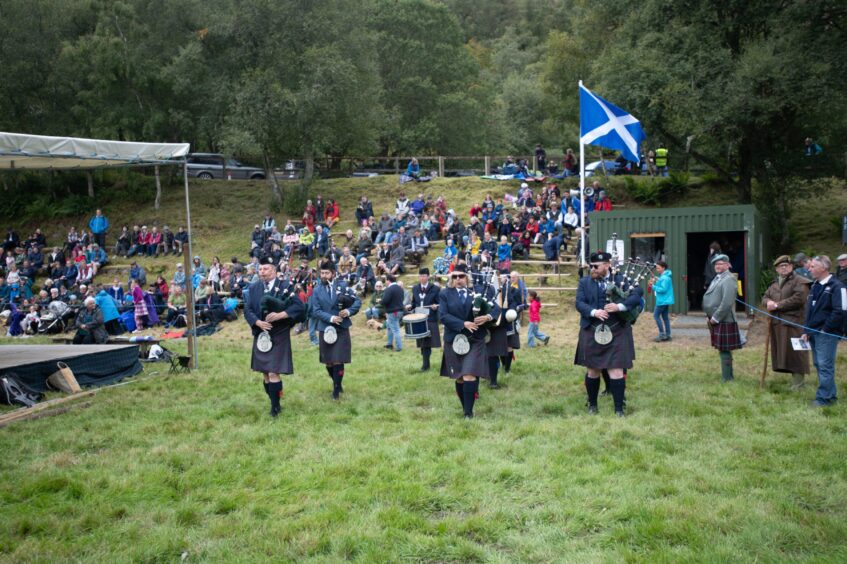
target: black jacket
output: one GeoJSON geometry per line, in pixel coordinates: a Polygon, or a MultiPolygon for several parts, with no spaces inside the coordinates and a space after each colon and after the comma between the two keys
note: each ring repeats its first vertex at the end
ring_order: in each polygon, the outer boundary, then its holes
{"type": "Polygon", "coordinates": [[[808,297],[806,311],[806,320],[805,325],[810,328],[832,334],[841,335],[844,329],[844,318],[847,313],[847,288],[836,279],[833,274],[826,283],[822,285],[818,282],[812,284],[808,297]]]}
{"type": "Polygon", "coordinates": [[[395,283],[390,285],[385,290],[381,302],[384,307],[387,314],[404,310],[404,293],[402,288],[397,284],[395,283]]]}

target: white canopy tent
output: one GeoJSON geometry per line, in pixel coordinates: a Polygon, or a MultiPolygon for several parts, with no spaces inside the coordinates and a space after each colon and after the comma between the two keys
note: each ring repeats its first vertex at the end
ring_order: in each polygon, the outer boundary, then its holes
{"type": "MultiPolygon", "coordinates": [[[[182,165],[183,171],[186,205],[189,256],[193,256],[187,167],[184,161],[190,150],[190,143],[151,143],[48,136],[0,132],[0,170],[87,170],[110,167],[133,166],[182,165]]],[[[189,327],[188,333],[189,347],[195,369],[197,365],[197,355],[193,300],[193,293],[187,292],[189,327]]]]}

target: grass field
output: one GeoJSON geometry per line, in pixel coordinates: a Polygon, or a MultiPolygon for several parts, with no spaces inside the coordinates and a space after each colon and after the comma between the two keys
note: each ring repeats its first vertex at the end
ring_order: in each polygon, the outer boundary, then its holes
{"type": "MultiPolygon", "coordinates": [[[[550,347],[521,351],[501,390],[482,389],[475,420],[464,421],[450,382],[432,372],[421,375],[415,347],[396,353],[383,351],[381,336],[357,326],[343,400],[330,400],[330,382],[304,334],[295,339],[295,375],[285,378],[284,412],[273,421],[258,376],[249,372],[249,335],[243,320],[200,342],[201,368],[190,375],[168,376],[165,365],[152,365],[132,384],[101,392],[87,405],[56,416],[18,423],[0,431],[2,481],[0,491],[0,559],[7,561],[338,561],[754,561],[812,560],[837,562],[847,560],[847,476],[845,470],[847,422],[840,407],[817,411],[807,407],[815,386],[799,394],[786,392],[786,377],[771,375],[763,392],[757,386],[763,348],[755,345],[736,354],[736,383],[720,385],[717,354],[702,342],[680,340],[657,346],[648,318],[636,327],[639,359],[629,378],[629,418],[614,418],[610,399],[601,398],[599,417],[586,416],[581,371],[572,366],[575,318],[571,313],[542,325],[554,338],[550,347]]],[[[847,354],[839,357],[841,387],[847,354]]]]}

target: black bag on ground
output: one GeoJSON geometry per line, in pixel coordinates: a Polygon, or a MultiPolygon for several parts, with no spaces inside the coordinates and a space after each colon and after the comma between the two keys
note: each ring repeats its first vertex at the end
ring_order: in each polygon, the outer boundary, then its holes
{"type": "Polygon", "coordinates": [[[12,373],[8,373],[0,377],[0,403],[11,405],[19,405],[27,407],[32,407],[43,398],[43,394],[34,390],[20,380],[12,373]]]}

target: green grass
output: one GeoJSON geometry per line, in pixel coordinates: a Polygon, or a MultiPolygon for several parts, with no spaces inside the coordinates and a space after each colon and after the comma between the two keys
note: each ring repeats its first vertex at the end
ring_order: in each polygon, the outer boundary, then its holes
{"type": "Polygon", "coordinates": [[[720,385],[717,353],[701,342],[679,340],[671,346],[650,343],[653,329],[646,321],[636,327],[639,358],[629,380],[629,418],[613,418],[611,399],[602,399],[598,418],[585,415],[581,370],[572,366],[575,317],[571,312],[561,321],[544,323],[555,339],[549,348],[522,350],[501,391],[482,390],[474,421],[464,421],[450,381],[416,371],[420,358],[413,346],[398,354],[383,351],[381,335],[356,327],[353,364],[347,370],[344,399],[336,403],[329,398],[330,382],[304,334],[295,339],[295,375],[285,378],[284,414],[271,421],[258,376],[249,371],[249,336],[243,320],[200,342],[201,369],[186,376],[168,376],[164,365],[150,365],[136,383],[98,393],[90,404],[57,416],[17,423],[0,431],[0,446],[7,454],[0,463],[0,558],[7,561],[175,561],[185,554],[188,561],[339,561],[667,561],[802,560],[843,561],[847,556],[847,481],[843,465],[847,452],[843,408],[810,410],[813,386],[800,394],[789,393],[785,376],[770,376],[765,391],[756,387],[763,349],[759,345],[736,354],[736,383],[720,385]]]}

